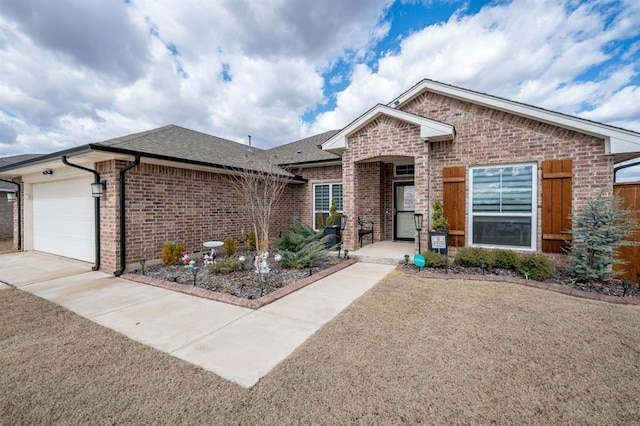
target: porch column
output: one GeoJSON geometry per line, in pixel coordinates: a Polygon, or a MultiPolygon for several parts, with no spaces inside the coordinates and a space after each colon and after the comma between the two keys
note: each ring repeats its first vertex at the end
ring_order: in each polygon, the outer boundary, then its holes
{"type": "Polygon", "coordinates": [[[357,221],[356,196],[357,192],[355,176],[355,165],[347,156],[343,157],[342,172],[343,196],[343,211],[347,216],[347,223],[342,235],[343,249],[354,251],[357,247],[357,221]]]}
{"type": "MultiPolygon", "coordinates": [[[[421,246],[423,252],[428,251],[428,232],[431,220],[431,215],[429,207],[430,203],[430,181],[429,158],[428,152],[429,146],[425,143],[425,150],[416,154],[414,158],[414,176],[415,196],[414,205],[415,213],[421,213],[424,215],[423,220],[423,227],[420,234],[421,246]]],[[[415,230],[415,240],[414,249],[417,254],[418,248],[418,234],[415,230]]]]}

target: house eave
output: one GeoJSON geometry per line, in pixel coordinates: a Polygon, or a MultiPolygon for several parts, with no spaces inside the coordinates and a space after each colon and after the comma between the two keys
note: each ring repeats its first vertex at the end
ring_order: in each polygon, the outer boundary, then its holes
{"type": "Polygon", "coordinates": [[[433,142],[447,140],[452,140],[455,136],[455,130],[453,126],[393,108],[386,105],[378,104],[348,125],[332,137],[322,144],[322,149],[333,153],[340,156],[348,146],[348,137],[356,132],[374,120],[381,116],[388,116],[406,122],[414,124],[420,127],[420,137],[423,142],[433,142]]]}
{"type": "Polygon", "coordinates": [[[640,133],[635,132],[572,116],[517,102],[449,85],[431,80],[423,80],[388,104],[389,108],[400,109],[421,94],[427,91],[445,96],[528,118],[541,122],[596,137],[604,140],[604,154],[611,155],[640,152],[640,133]]]}
{"type": "MultiPolygon", "coordinates": [[[[129,159],[136,156],[143,158],[144,162],[177,167],[183,167],[218,173],[235,175],[248,172],[244,168],[229,166],[203,161],[184,159],[149,153],[95,144],[89,144],[78,147],[41,156],[34,159],[8,165],[0,168],[0,176],[15,177],[27,174],[32,174],[48,168],[62,167],[61,157],[65,155],[70,158],[74,158],[86,166],[91,166],[93,162],[107,161],[115,158],[122,159],[129,159]]],[[[305,182],[301,178],[283,170],[281,177],[294,182],[305,182]]]]}

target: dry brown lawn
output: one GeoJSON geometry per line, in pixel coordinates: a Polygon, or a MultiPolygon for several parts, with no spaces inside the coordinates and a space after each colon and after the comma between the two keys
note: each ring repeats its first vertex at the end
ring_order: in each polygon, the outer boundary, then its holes
{"type": "Polygon", "coordinates": [[[206,371],[128,339],[53,304],[16,289],[0,290],[0,424],[45,424],[60,423],[87,424],[142,423],[237,424],[395,424],[399,423],[458,424],[640,424],[640,308],[578,299],[546,291],[509,284],[418,279],[395,271],[314,335],[252,389],[244,389],[206,371]]]}

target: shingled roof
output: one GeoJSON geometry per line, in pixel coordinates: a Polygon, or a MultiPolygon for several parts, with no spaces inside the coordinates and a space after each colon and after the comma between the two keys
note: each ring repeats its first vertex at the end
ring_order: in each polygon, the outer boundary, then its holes
{"type": "Polygon", "coordinates": [[[25,156],[17,156],[10,162],[0,163],[0,171],[7,171],[35,164],[58,160],[61,155],[73,156],[90,152],[101,152],[118,154],[135,155],[157,160],[195,164],[202,166],[237,171],[247,170],[274,173],[291,178],[295,176],[279,166],[332,161],[340,161],[340,157],[320,149],[319,145],[335,134],[335,130],[296,141],[268,150],[264,150],[226,139],[174,125],[168,125],[163,127],[76,147],[63,151],[42,155],[37,158],[29,158],[25,156]]]}
{"type": "MultiPolygon", "coordinates": [[[[35,158],[41,156],[41,154],[22,154],[18,155],[0,158],[0,167],[7,166],[11,164],[17,163],[35,158]]],[[[0,191],[13,191],[16,189],[15,185],[1,181],[0,182],[0,191]]]]}
{"type": "MultiPolygon", "coordinates": [[[[205,163],[215,167],[238,169],[245,169],[248,164],[251,169],[257,171],[268,171],[263,169],[269,162],[269,156],[266,151],[233,141],[174,125],[169,125],[163,127],[91,144],[92,148],[100,150],[128,151],[137,153],[143,156],[159,157],[192,162],[205,163]]],[[[281,174],[290,175],[282,169],[270,170],[281,174]]]]}
{"type": "Polygon", "coordinates": [[[276,156],[277,163],[281,165],[288,165],[334,161],[341,161],[340,157],[327,151],[323,151],[320,147],[320,145],[337,133],[340,130],[332,130],[273,148],[267,151],[270,154],[276,156]]]}

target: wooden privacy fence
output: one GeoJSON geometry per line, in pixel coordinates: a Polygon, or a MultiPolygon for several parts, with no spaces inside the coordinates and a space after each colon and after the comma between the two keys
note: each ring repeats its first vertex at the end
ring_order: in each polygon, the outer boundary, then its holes
{"type": "MultiPolygon", "coordinates": [[[[627,263],[623,265],[614,265],[614,271],[625,270],[624,274],[619,275],[615,278],[623,279],[627,279],[632,281],[638,283],[638,279],[637,274],[640,273],[640,246],[627,246],[616,249],[616,258],[627,263]]],[[[614,183],[614,194],[621,199],[625,209],[640,211],[640,182],[632,182],[628,183],[614,183]]],[[[640,232],[637,232],[630,240],[640,242],[640,232]]],[[[636,216],[640,221],[640,212],[636,216]]]]}

